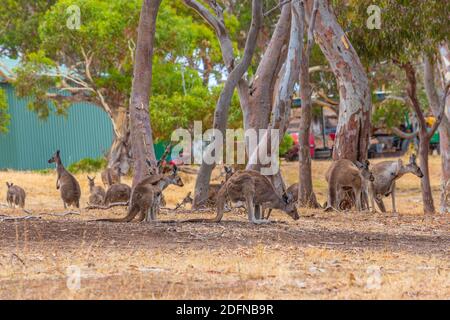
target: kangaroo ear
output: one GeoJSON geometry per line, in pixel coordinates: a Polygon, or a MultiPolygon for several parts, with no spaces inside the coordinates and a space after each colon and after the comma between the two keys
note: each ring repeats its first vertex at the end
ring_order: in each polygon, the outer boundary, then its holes
{"type": "MultiPolygon", "coordinates": [[[[151,162],[147,159],[146,158],[146,162],[149,168],[153,167],[152,166],[151,162]]],[[[158,164],[158,166],[159,166],[159,165],[158,164]]]]}
{"type": "Polygon", "coordinates": [[[370,161],[369,160],[365,160],[365,164],[368,168],[370,164],[370,161]]]}
{"type": "Polygon", "coordinates": [[[60,154],[60,150],[57,150],[56,153],[58,157],[60,154]]]}
{"type": "Polygon", "coordinates": [[[10,185],[7,181],[6,183],[7,187],[9,188],[9,187],[13,185],[11,183],[10,185]]]}

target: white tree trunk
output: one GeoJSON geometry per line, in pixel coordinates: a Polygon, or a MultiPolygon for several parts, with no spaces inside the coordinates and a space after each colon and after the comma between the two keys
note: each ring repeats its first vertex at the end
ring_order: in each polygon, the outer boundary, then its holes
{"type": "MultiPolygon", "coordinates": [[[[330,65],[338,83],[340,100],[339,111],[339,117],[333,156],[335,160],[340,159],[361,160],[367,158],[367,154],[369,143],[371,108],[372,107],[370,90],[367,76],[356,52],[338,22],[331,6],[327,0],[321,0],[319,5],[315,29],[316,40],[330,65]]],[[[311,8],[313,4],[313,0],[307,0],[307,12],[311,12],[311,8]]]]}

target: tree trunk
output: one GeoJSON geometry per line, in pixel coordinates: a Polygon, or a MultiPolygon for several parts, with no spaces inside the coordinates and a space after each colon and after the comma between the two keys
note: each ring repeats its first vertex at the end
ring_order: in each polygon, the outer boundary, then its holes
{"type": "Polygon", "coordinates": [[[407,62],[399,65],[404,69],[408,83],[407,92],[409,104],[412,106],[418,120],[419,128],[419,159],[421,171],[423,172],[423,176],[421,179],[421,185],[424,213],[427,214],[434,213],[435,211],[429,175],[428,158],[429,148],[429,144],[433,131],[427,132],[427,128],[424,115],[417,96],[417,82],[415,73],[415,69],[411,63],[407,62]]]}
{"type": "MultiPolygon", "coordinates": [[[[369,144],[371,108],[372,107],[370,90],[367,76],[356,52],[344,32],[342,28],[338,23],[335,15],[328,1],[320,1],[315,28],[315,32],[316,40],[330,65],[338,83],[340,100],[339,109],[339,117],[333,156],[334,160],[340,159],[359,160],[367,159],[367,153],[369,144]]],[[[307,12],[311,12],[311,8],[313,4],[312,0],[305,1],[308,9],[307,12]]]]}
{"type": "Polygon", "coordinates": [[[113,168],[120,167],[120,173],[124,175],[128,173],[131,165],[130,146],[130,140],[129,119],[127,109],[123,108],[118,108],[113,110],[113,112],[111,120],[113,124],[114,128],[114,139],[111,147],[109,151],[108,160],[108,167],[113,168]]]}
{"type": "MultiPolygon", "coordinates": [[[[221,132],[224,138],[228,119],[228,112],[234,90],[248,68],[250,64],[255,50],[257,38],[262,21],[262,3],[258,0],[252,0],[252,20],[244,52],[243,58],[231,72],[226,81],[216,106],[213,128],[221,132]]],[[[194,201],[193,206],[196,207],[206,200],[212,171],[215,167],[215,163],[209,164],[203,158],[203,161],[196,180],[194,201]]]]}
{"type": "MultiPolygon", "coordinates": [[[[249,88],[250,94],[248,104],[248,108],[244,110],[244,129],[254,129],[256,130],[268,128],[273,104],[273,94],[277,77],[286,57],[287,50],[286,46],[289,39],[291,21],[291,5],[288,3],[283,6],[280,16],[268,46],[259,64],[249,88]]],[[[249,157],[255,150],[248,150],[249,157]]]]}
{"type": "Polygon", "coordinates": [[[421,179],[421,184],[422,194],[424,213],[429,214],[434,213],[435,211],[434,203],[432,195],[429,172],[429,142],[428,135],[425,129],[419,131],[419,160],[420,166],[423,176],[421,179]]]}
{"type": "Polygon", "coordinates": [[[155,170],[156,168],[156,159],[153,144],[153,140],[149,114],[150,91],[152,78],[152,62],[157,15],[161,0],[143,0],[138,29],[138,35],[134,68],[134,74],[131,93],[130,107],[131,148],[134,165],[133,188],[147,174],[149,169],[147,165],[146,160],[151,162],[155,170]]]}
{"type": "MultiPolygon", "coordinates": [[[[450,165],[450,96],[445,97],[445,116],[439,128],[440,140],[441,166],[442,166],[441,187],[440,210],[441,213],[450,213],[450,207],[449,201],[450,197],[450,165]]],[[[450,83],[450,50],[447,43],[439,48],[441,58],[442,74],[445,83],[450,83]]]]}
{"type": "MultiPolygon", "coordinates": [[[[316,0],[311,15],[307,36],[307,43],[306,48],[302,50],[302,55],[300,71],[300,93],[301,103],[299,131],[299,177],[298,202],[300,206],[316,208],[321,207],[318,203],[313,189],[312,180],[312,176],[311,159],[309,141],[310,129],[312,117],[312,105],[311,98],[312,90],[310,82],[309,69],[309,63],[312,46],[314,42],[314,38],[312,33],[314,29],[317,10],[318,0],[316,0]]],[[[306,19],[304,13],[302,19],[306,19]]]]}

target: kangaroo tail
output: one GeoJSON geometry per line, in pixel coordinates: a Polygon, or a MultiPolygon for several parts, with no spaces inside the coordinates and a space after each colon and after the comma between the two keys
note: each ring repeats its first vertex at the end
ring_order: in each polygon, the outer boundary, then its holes
{"type": "Polygon", "coordinates": [[[122,218],[113,218],[99,219],[93,221],[112,222],[129,222],[133,220],[140,210],[140,207],[137,205],[130,205],[127,216],[126,216],[122,218]]]}

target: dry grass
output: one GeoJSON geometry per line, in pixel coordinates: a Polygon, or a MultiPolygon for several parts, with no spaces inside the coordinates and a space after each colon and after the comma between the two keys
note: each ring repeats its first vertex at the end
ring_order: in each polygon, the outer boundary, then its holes
{"type": "MultiPolygon", "coordinates": [[[[396,216],[379,214],[355,213],[324,213],[319,210],[301,210],[302,218],[294,222],[282,213],[276,212],[272,218],[277,222],[266,226],[255,226],[248,224],[243,213],[227,213],[222,224],[119,224],[87,222],[90,218],[123,215],[125,208],[115,208],[108,211],[81,211],[81,215],[62,217],[45,216],[40,220],[0,222],[0,299],[100,299],[104,298],[119,299],[209,299],[213,298],[234,299],[304,299],[369,299],[424,299],[437,298],[446,299],[450,298],[449,216],[423,216],[422,211],[419,178],[409,174],[398,181],[397,204],[400,214],[396,216]],[[69,290],[67,284],[69,266],[75,266],[81,270],[80,290],[69,290]],[[369,287],[374,275],[380,286],[369,287]]],[[[0,194],[3,201],[6,190],[5,181],[12,181],[27,190],[27,208],[34,214],[64,212],[63,206],[55,186],[55,175],[24,172],[0,172],[0,194]]],[[[165,194],[168,206],[172,207],[194,188],[195,177],[182,173],[185,188],[170,187],[165,194]]],[[[326,184],[323,177],[329,161],[314,161],[313,165],[315,189],[320,202],[325,200],[326,184]]],[[[439,191],[440,158],[431,156],[432,185],[436,202],[439,191]]],[[[296,163],[286,163],[282,169],[288,183],[297,181],[296,163]]],[[[78,175],[83,195],[81,203],[85,205],[89,195],[86,175],[78,175]]],[[[185,218],[191,214],[161,214],[161,220],[185,218]]],[[[20,210],[0,208],[0,213],[7,215],[24,215],[20,210]]],[[[391,201],[385,201],[389,210],[391,201]]]]}

